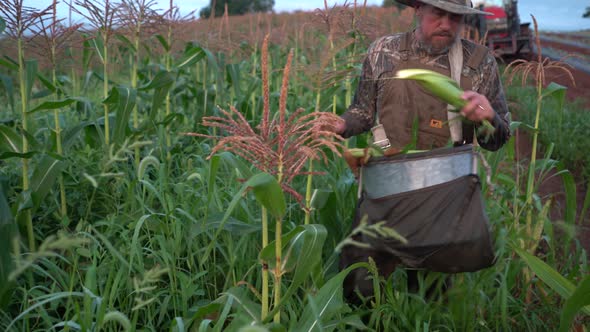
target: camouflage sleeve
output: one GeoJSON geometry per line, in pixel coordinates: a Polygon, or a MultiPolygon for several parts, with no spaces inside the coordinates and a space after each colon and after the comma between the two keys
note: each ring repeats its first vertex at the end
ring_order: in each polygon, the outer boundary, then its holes
{"type": "MultiPolygon", "coordinates": [[[[477,130],[477,137],[479,145],[487,150],[496,151],[506,143],[510,137],[510,115],[507,104],[505,95],[499,73],[499,69],[495,60],[491,54],[488,54],[484,65],[484,69],[482,73],[483,81],[481,85],[482,89],[481,93],[486,96],[496,113],[494,118],[491,123],[495,130],[492,135],[486,135],[485,130],[477,130]]],[[[476,124],[476,129],[480,128],[482,124],[476,124]]]]}
{"type": "Polygon", "coordinates": [[[375,82],[373,78],[373,69],[368,55],[363,62],[359,83],[356,90],[352,104],[348,108],[346,112],[340,116],[345,120],[346,128],[342,136],[346,138],[352,136],[360,134],[370,130],[374,123],[376,88],[375,82]]]}

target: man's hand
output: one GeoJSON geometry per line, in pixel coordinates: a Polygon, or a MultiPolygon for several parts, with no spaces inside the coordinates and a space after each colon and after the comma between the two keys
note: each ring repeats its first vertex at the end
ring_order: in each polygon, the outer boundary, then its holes
{"type": "Polygon", "coordinates": [[[495,112],[487,98],[485,96],[473,91],[465,91],[461,98],[469,102],[461,109],[460,113],[467,119],[474,122],[479,123],[485,120],[492,121],[495,116],[495,112]]]}
{"type": "Polygon", "coordinates": [[[358,178],[360,168],[369,162],[371,157],[383,157],[381,156],[390,157],[396,155],[402,152],[402,150],[392,147],[385,150],[375,146],[372,146],[364,148],[345,149],[343,156],[348,165],[351,169],[354,175],[358,178]]]}
{"type": "Polygon", "coordinates": [[[345,123],[344,119],[341,118],[339,119],[341,120],[334,124],[334,131],[335,133],[340,135],[343,134],[346,129],[346,121],[345,123]]]}

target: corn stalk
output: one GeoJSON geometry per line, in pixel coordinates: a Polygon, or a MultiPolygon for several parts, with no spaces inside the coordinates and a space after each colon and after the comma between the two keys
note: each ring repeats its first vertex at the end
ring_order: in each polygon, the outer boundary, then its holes
{"type": "MultiPolygon", "coordinates": [[[[23,132],[22,133],[22,153],[24,154],[28,153],[28,140],[26,136],[28,129],[28,118],[27,114],[28,106],[28,99],[26,85],[26,79],[24,53],[22,35],[17,40],[19,71],[19,81],[21,100],[21,116],[23,132]]],[[[35,251],[35,241],[33,229],[32,218],[30,209],[25,210],[25,218],[27,233],[29,248],[31,251],[35,251]]],[[[29,191],[29,180],[28,176],[29,170],[29,162],[27,158],[23,158],[22,161],[22,185],[23,192],[29,191]]]]}
{"type": "MultiPolygon", "coordinates": [[[[169,73],[171,71],[172,63],[171,49],[172,43],[172,27],[173,21],[172,17],[174,8],[173,0],[170,0],[170,10],[169,8],[170,17],[167,28],[167,42],[170,47],[166,50],[165,57],[165,63],[166,69],[169,73]]],[[[168,129],[169,127],[167,124],[165,131],[165,141],[167,153],[166,154],[167,161],[171,161],[170,145],[171,147],[171,137],[168,129]]],[[[166,93],[165,106],[165,114],[167,118],[171,113],[171,101],[170,92],[166,93]]]]}

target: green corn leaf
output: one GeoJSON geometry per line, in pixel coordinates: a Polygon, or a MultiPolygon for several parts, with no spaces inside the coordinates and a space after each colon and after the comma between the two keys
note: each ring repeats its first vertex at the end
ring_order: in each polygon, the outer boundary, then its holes
{"type": "Polygon", "coordinates": [[[35,168],[32,176],[30,185],[34,206],[35,209],[39,207],[42,201],[53,187],[59,175],[63,170],[65,166],[65,163],[46,154],[41,160],[35,168]]]}
{"type": "MultiPolygon", "coordinates": [[[[571,296],[566,300],[561,314],[559,332],[566,332],[568,331],[572,321],[577,313],[581,308],[586,308],[587,310],[590,306],[590,275],[587,275],[580,283],[571,296]]],[[[589,314],[586,312],[587,316],[589,314]]]]}
{"type": "Polygon", "coordinates": [[[21,135],[25,136],[28,142],[29,146],[29,150],[39,150],[43,148],[40,144],[35,137],[35,136],[21,128],[20,131],[21,135]]]}
{"type": "Polygon", "coordinates": [[[13,81],[11,77],[7,75],[4,75],[0,74],[0,82],[4,88],[5,91],[9,102],[9,105],[13,112],[14,112],[15,108],[15,101],[14,97],[15,91],[13,81]]]}
{"type": "Polygon", "coordinates": [[[37,78],[47,89],[48,90],[54,93],[57,91],[57,87],[48,79],[41,73],[37,73],[37,78]]]}
{"type": "Polygon", "coordinates": [[[82,98],[70,97],[64,99],[52,101],[46,101],[42,103],[38,106],[29,111],[28,113],[35,113],[39,111],[59,109],[72,104],[74,102],[78,101],[82,102],[86,101],[82,98]]]}
{"type": "MultiPolygon", "coordinates": [[[[212,53],[204,48],[207,58],[207,63],[208,69],[214,73],[215,75],[215,80],[218,87],[219,88],[222,83],[221,81],[222,81],[220,77],[221,76],[220,69],[222,66],[220,66],[218,62],[218,58],[212,53]]],[[[219,62],[223,61],[223,59],[219,59],[219,62]]]]}
{"type": "Polygon", "coordinates": [[[5,67],[11,70],[16,71],[18,70],[19,66],[17,62],[16,62],[12,59],[6,56],[4,56],[5,59],[0,58],[0,65],[5,67]]]}
{"type": "Polygon", "coordinates": [[[252,95],[259,91],[261,87],[261,80],[255,77],[251,77],[248,86],[246,90],[242,95],[241,93],[240,101],[242,104],[241,108],[237,108],[240,109],[245,109],[253,106],[249,104],[251,99],[252,95]]]}
{"type": "Polygon", "coordinates": [[[0,125],[0,151],[6,151],[16,153],[22,153],[22,137],[15,132],[12,128],[4,125],[0,125]]]}
{"type": "MultiPolygon", "coordinates": [[[[272,181],[269,177],[274,179],[272,176],[266,173],[258,173],[245,182],[240,189],[234,196],[232,200],[227,207],[224,215],[220,222],[217,230],[206,249],[200,264],[205,264],[210,256],[210,254],[216,244],[216,240],[221,232],[224,230],[226,222],[230,219],[231,214],[248,189],[258,190],[260,195],[265,197],[261,197],[265,203],[262,205],[275,201],[276,198],[269,197],[274,191],[272,181]],[[267,191],[270,186],[271,189],[267,191]]],[[[216,162],[211,164],[210,169],[209,181],[210,186],[209,191],[209,197],[208,202],[211,202],[214,184],[215,175],[219,166],[219,156],[214,156],[211,160],[216,162]]],[[[285,210],[284,206],[281,208],[273,208],[273,211],[280,214],[280,210],[285,210]]],[[[281,196],[284,205],[284,197],[281,191],[281,196]]],[[[278,185],[275,178],[274,182],[278,185]]],[[[280,203],[280,198],[278,200],[280,203]]]]}
{"type": "Polygon", "coordinates": [[[232,302],[235,308],[240,312],[245,314],[249,323],[256,322],[260,322],[261,305],[252,301],[248,297],[248,290],[243,287],[232,287],[223,294],[232,299],[232,302]]]}
{"type": "Polygon", "coordinates": [[[163,120],[158,122],[154,122],[156,126],[169,126],[176,121],[180,122],[185,118],[184,114],[180,113],[170,113],[169,115],[165,116],[163,120]]]}
{"type": "Polygon", "coordinates": [[[176,68],[180,69],[184,67],[192,65],[204,58],[206,54],[202,47],[198,46],[193,46],[186,49],[183,56],[175,65],[176,68]]]}
{"type": "Polygon", "coordinates": [[[170,47],[164,36],[161,35],[159,34],[155,36],[156,38],[160,43],[166,52],[168,52],[170,51],[170,47]]]}
{"type": "Polygon", "coordinates": [[[26,153],[4,152],[0,152],[0,160],[8,159],[13,158],[29,159],[38,154],[40,152],[36,151],[29,151],[26,153]]]}
{"type": "MultiPolygon", "coordinates": [[[[344,317],[341,316],[351,311],[343,299],[343,282],[347,275],[355,268],[361,265],[354,265],[337,274],[326,282],[314,296],[308,296],[308,302],[296,326],[293,330],[298,331],[310,332],[315,331],[324,331],[327,323],[332,319],[337,317],[341,324],[343,324],[344,317]]],[[[361,330],[366,328],[362,322],[357,319],[352,319],[351,323],[357,326],[361,330]]],[[[355,317],[354,315],[349,317],[355,317]]]]}
{"type": "Polygon", "coordinates": [[[223,159],[224,163],[232,167],[236,170],[238,177],[245,179],[250,178],[254,175],[251,169],[251,166],[245,163],[242,159],[238,158],[233,154],[229,152],[223,152],[218,155],[223,159]]]}
{"type": "Polygon", "coordinates": [[[291,250],[291,257],[296,258],[295,267],[291,283],[279,302],[279,304],[274,306],[272,310],[265,319],[268,320],[275,315],[278,311],[309,277],[321,261],[322,254],[322,250],[327,234],[327,229],[322,225],[314,224],[300,226],[305,229],[290,241],[294,243],[291,250]]]}
{"type": "Polygon", "coordinates": [[[89,45],[95,50],[98,55],[100,59],[101,63],[105,63],[104,43],[103,42],[102,35],[101,37],[99,33],[98,35],[93,38],[92,37],[89,41],[89,45]]]}
{"type": "Polygon", "coordinates": [[[9,304],[14,287],[14,282],[10,282],[8,278],[14,267],[12,256],[12,249],[13,237],[17,236],[17,230],[15,222],[6,198],[4,181],[0,181],[0,309],[5,309],[8,304],[9,304]]]}
{"type": "MultiPolygon", "coordinates": [[[[188,237],[192,239],[199,235],[217,231],[218,230],[222,230],[227,232],[233,236],[243,236],[260,231],[262,227],[258,224],[254,224],[238,220],[232,217],[227,218],[223,224],[220,223],[223,219],[224,215],[220,213],[212,213],[203,223],[203,220],[198,221],[193,218],[188,220],[193,220],[188,237]]],[[[190,215],[185,212],[181,212],[177,209],[179,213],[188,218],[190,215]]]]}
{"type": "Polygon", "coordinates": [[[566,204],[565,215],[565,220],[566,224],[570,225],[574,225],[576,220],[577,200],[576,184],[574,177],[572,173],[566,169],[563,163],[559,162],[557,165],[558,170],[559,170],[558,174],[561,175],[565,191],[566,204]]]}
{"type": "Polygon", "coordinates": [[[215,185],[217,177],[217,173],[219,169],[220,163],[220,158],[218,155],[214,155],[216,156],[211,157],[209,167],[208,181],[207,190],[207,201],[209,205],[213,202],[213,194],[214,196],[216,186],[215,185]]]}
{"type": "Polygon", "coordinates": [[[132,54],[135,54],[137,51],[133,43],[125,36],[121,34],[116,34],[116,38],[118,39],[127,47],[132,51],[132,54]]]}
{"type": "Polygon", "coordinates": [[[253,191],[258,202],[267,209],[270,214],[275,218],[282,219],[286,212],[286,203],[283,191],[280,185],[274,176],[266,173],[260,173],[251,178],[248,182],[253,190],[253,191]]]}
{"type": "Polygon", "coordinates": [[[198,308],[191,318],[194,324],[192,325],[194,326],[198,323],[202,322],[206,317],[210,316],[219,312],[222,307],[222,304],[218,302],[212,302],[205,305],[198,307],[198,308]]]}
{"type": "Polygon", "coordinates": [[[113,142],[119,144],[124,141],[128,127],[131,113],[136,103],[137,91],[134,89],[127,87],[118,86],[111,89],[109,96],[105,99],[103,103],[109,104],[116,113],[113,135],[113,142]]]}
{"type": "Polygon", "coordinates": [[[332,190],[326,189],[314,189],[313,194],[312,192],[311,200],[310,204],[313,209],[318,210],[323,208],[326,204],[330,196],[333,192],[332,190]]]}
{"type": "MultiPolygon", "coordinates": [[[[557,271],[537,257],[519,248],[513,248],[539,278],[552,289],[565,299],[567,299],[575,292],[575,285],[570,281],[564,277],[557,271]]],[[[581,309],[585,314],[590,315],[590,305],[586,305],[581,309]]]]}
{"type": "MultiPolygon", "coordinates": [[[[282,248],[282,271],[292,271],[296,265],[297,255],[301,250],[301,246],[304,235],[302,232],[306,229],[300,225],[281,237],[282,248]]],[[[276,254],[275,256],[276,240],[271,242],[259,252],[259,259],[267,262],[270,270],[274,269],[276,266],[276,254]]]]}
{"type": "Polygon", "coordinates": [[[565,101],[566,91],[567,93],[567,87],[561,85],[554,82],[551,82],[544,91],[542,95],[543,98],[551,97],[556,99],[558,101],[559,105],[558,104],[558,109],[562,109],[565,101]]]}
{"type": "Polygon", "coordinates": [[[37,60],[27,60],[25,65],[26,69],[26,78],[25,82],[27,99],[30,100],[31,98],[32,87],[33,87],[35,80],[37,76],[38,68],[38,64],[37,60]]]}
{"type": "Polygon", "coordinates": [[[93,45],[91,44],[91,40],[89,36],[85,34],[83,34],[84,42],[83,41],[84,48],[83,46],[82,61],[85,70],[87,70],[89,66],[93,54],[92,49],[93,51],[93,45]]]}
{"type": "Polygon", "coordinates": [[[73,145],[79,137],[81,132],[83,131],[83,129],[89,126],[94,126],[94,124],[90,122],[82,122],[74,126],[65,129],[62,135],[62,145],[63,149],[67,149],[73,145]]]}
{"type": "Polygon", "coordinates": [[[240,96],[241,71],[240,64],[227,64],[226,67],[226,71],[227,75],[226,80],[232,87],[234,91],[235,96],[240,96]]]}
{"type": "Polygon", "coordinates": [[[17,220],[17,224],[25,219],[23,219],[24,214],[20,212],[27,210],[35,208],[34,207],[33,199],[31,194],[31,190],[24,190],[18,195],[16,204],[17,206],[17,211],[15,216],[17,220]]]}
{"type": "MultiPolygon", "coordinates": [[[[207,261],[211,252],[215,246],[216,240],[221,232],[224,228],[226,223],[230,218],[231,214],[235,208],[238,204],[244,194],[249,187],[247,182],[242,185],[242,186],[238,192],[234,196],[232,200],[227,207],[225,213],[219,223],[219,226],[204,253],[201,264],[205,264],[207,261]]],[[[209,182],[215,179],[215,175],[219,166],[219,163],[217,156],[212,156],[209,169],[208,186],[208,205],[212,201],[213,191],[214,193],[215,182],[209,182]]]]}
{"type": "Polygon", "coordinates": [[[169,72],[164,70],[160,70],[156,75],[149,83],[139,89],[140,91],[154,90],[153,93],[151,109],[149,113],[149,118],[150,122],[155,120],[158,110],[166,99],[166,97],[174,83],[174,79],[173,75],[169,72]]]}

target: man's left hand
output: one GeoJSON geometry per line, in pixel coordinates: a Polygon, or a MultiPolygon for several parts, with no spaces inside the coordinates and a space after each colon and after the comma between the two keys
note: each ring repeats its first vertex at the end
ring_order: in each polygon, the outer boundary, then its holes
{"type": "Polygon", "coordinates": [[[486,97],[474,91],[465,91],[462,96],[462,98],[469,102],[461,109],[460,113],[467,119],[476,123],[480,123],[484,120],[492,121],[495,116],[495,112],[492,107],[490,103],[486,97]]]}

